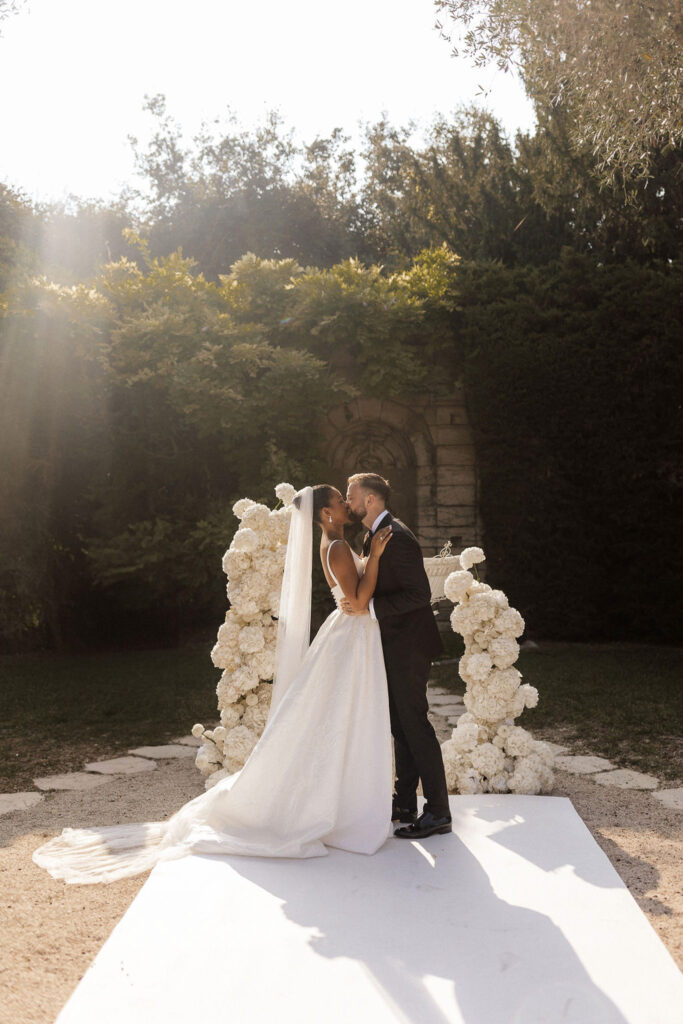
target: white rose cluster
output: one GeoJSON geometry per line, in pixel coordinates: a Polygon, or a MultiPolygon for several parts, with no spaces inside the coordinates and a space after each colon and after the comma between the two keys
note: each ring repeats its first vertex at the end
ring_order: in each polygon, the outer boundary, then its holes
{"type": "Polygon", "coordinates": [[[449,739],[441,745],[449,791],[470,794],[485,792],[536,794],[551,791],[554,782],[552,750],[545,742],[535,740],[528,731],[513,722],[525,709],[537,706],[538,689],[522,682],[522,675],[514,666],[520,650],[518,640],[526,626],[520,613],[509,605],[506,595],[475,578],[468,570],[486,558],[481,548],[471,547],[460,554],[461,569],[451,573],[444,582],[444,593],[455,605],[450,618],[452,628],[464,637],[465,651],[459,663],[459,673],[466,685],[464,700],[466,711],[460,718],[449,739]]]}
{"type": "Polygon", "coordinates": [[[193,725],[192,734],[203,741],[194,763],[206,778],[205,787],[209,789],[222,779],[242,768],[264,729],[269,710],[275,664],[275,651],[280,597],[293,499],[297,491],[290,483],[280,483],[274,490],[281,506],[271,511],[266,505],[244,498],[235,503],[232,510],[241,523],[222,559],[222,567],[228,578],[227,591],[230,607],[220,628],[211,655],[212,663],[223,671],[216,689],[221,724],[213,730],[205,730],[201,722],[193,725]]]}

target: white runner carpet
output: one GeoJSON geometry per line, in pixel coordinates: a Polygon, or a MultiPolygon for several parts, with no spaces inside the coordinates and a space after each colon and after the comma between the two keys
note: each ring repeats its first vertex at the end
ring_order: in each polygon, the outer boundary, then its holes
{"type": "Polygon", "coordinates": [[[376,855],[368,857],[331,850],[329,856],[301,861],[195,855],[156,866],[57,1019],[61,1024],[396,1024],[680,1024],[683,1012],[683,982],[675,963],[567,798],[544,796],[451,796],[454,834],[430,837],[421,843],[390,839],[376,855]]]}

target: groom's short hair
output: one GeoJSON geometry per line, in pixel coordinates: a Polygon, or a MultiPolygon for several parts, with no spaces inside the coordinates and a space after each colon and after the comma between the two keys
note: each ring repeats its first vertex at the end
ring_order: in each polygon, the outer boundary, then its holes
{"type": "Polygon", "coordinates": [[[378,496],[386,505],[389,501],[391,491],[389,481],[378,474],[374,473],[356,473],[348,478],[347,484],[356,484],[365,490],[378,496]]]}

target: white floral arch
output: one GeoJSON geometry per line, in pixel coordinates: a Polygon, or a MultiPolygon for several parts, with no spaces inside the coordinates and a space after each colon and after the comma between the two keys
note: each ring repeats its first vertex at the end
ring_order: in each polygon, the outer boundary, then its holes
{"type": "MultiPolygon", "coordinates": [[[[456,605],[451,615],[451,627],[465,638],[465,652],[458,667],[466,686],[464,701],[467,710],[442,748],[449,790],[462,793],[492,792],[547,793],[553,786],[552,749],[513,722],[515,718],[538,702],[538,690],[521,682],[521,674],[513,666],[519,654],[518,638],[525,628],[520,612],[510,607],[505,594],[480,581],[469,570],[485,558],[481,548],[466,548],[458,558],[458,568],[445,579],[444,595],[456,605]]],[[[242,767],[266,725],[272,690],[279,605],[294,487],[284,482],[274,489],[282,507],[273,509],[243,498],[232,509],[241,521],[221,564],[228,577],[227,594],[231,604],[210,655],[215,666],[223,670],[216,689],[221,725],[210,731],[198,722],[191,731],[203,741],[194,762],[206,778],[206,789],[242,767]]]]}

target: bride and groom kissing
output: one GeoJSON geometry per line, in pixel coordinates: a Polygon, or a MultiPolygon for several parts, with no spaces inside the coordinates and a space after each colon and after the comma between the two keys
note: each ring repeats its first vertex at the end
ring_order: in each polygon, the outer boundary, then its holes
{"type": "Polygon", "coordinates": [[[452,831],[442,753],[429,718],[426,692],[431,659],[444,650],[430,604],[430,590],[418,541],[407,526],[389,512],[389,482],[374,472],[350,476],[345,497],[333,485],[306,486],[294,496],[282,586],[276,648],[276,666],[268,721],[245,766],[190,801],[166,821],[67,830],[35,851],[32,859],[56,878],[75,883],[109,882],[145,871],[157,863],[194,853],[278,857],[325,856],[329,847],[373,855],[390,836],[415,839],[452,831]],[[321,527],[320,557],[325,575],[337,605],[310,643],[313,523],[321,527]],[[361,559],[344,539],[344,527],[356,522],[367,526],[361,559]],[[420,781],[426,802],[420,817],[417,813],[417,792],[420,781]],[[393,733],[396,780],[392,755],[393,733]]]}

